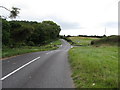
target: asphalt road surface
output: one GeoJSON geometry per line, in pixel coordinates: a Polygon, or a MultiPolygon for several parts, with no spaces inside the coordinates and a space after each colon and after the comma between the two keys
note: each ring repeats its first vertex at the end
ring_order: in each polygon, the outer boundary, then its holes
{"type": "Polygon", "coordinates": [[[50,51],[46,51],[31,53],[25,54],[11,58],[7,59],[2,61],[2,78],[0,79],[2,82],[2,88],[73,88],[74,86],[71,76],[71,72],[70,67],[68,61],[68,51],[71,47],[71,45],[67,42],[65,40],[61,40],[62,42],[62,44],[59,49],[50,51]]]}

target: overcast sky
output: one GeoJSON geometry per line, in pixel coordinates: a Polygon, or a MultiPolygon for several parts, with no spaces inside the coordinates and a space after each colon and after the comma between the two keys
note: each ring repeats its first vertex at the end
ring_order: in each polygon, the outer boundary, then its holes
{"type": "MultiPolygon", "coordinates": [[[[12,6],[17,7],[21,9],[20,11],[19,18],[18,16],[17,20],[23,20],[36,21],[40,22],[44,20],[51,20],[55,22],[61,26],[61,30],[62,29],[60,34],[63,35],[103,35],[105,34],[105,26],[106,28],[106,35],[117,35],[118,33],[118,1],[120,0],[0,0],[0,5],[4,6],[10,9],[12,6]]],[[[3,16],[7,16],[10,14],[5,10],[0,8],[0,14],[5,15],[3,16]]]]}

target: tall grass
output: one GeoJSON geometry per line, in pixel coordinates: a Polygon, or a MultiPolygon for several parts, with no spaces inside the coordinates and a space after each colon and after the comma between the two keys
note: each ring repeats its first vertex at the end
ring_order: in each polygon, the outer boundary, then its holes
{"type": "Polygon", "coordinates": [[[72,76],[76,87],[79,88],[117,88],[118,86],[118,48],[116,46],[112,46],[106,47],[107,46],[96,47],[90,46],[88,47],[76,47],[72,48],[69,52],[69,56],[70,62],[72,69],[73,73],[72,76]]]}

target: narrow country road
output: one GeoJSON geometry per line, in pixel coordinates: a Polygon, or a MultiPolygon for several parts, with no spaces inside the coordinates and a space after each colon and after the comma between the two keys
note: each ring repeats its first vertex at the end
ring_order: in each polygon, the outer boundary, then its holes
{"type": "Polygon", "coordinates": [[[2,87],[5,88],[72,88],[74,87],[73,82],[71,78],[71,74],[70,67],[68,61],[68,51],[71,47],[71,45],[67,42],[65,40],[61,40],[62,42],[62,44],[59,49],[50,51],[46,51],[30,53],[18,56],[8,59],[2,61],[2,78],[0,79],[2,82],[2,87]]]}

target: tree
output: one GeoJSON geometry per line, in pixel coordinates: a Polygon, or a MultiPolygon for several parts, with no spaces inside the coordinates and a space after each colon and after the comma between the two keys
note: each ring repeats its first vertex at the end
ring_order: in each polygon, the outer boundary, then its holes
{"type": "MultiPolygon", "coordinates": [[[[17,17],[20,12],[18,11],[21,9],[14,7],[13,6],[11,10],[10,10],[3,6],[0,6],[0,8],[2,8],[10,12],[10,14],[9,18],[11,18],[12,19],[17,17]]],[[[3,17],[4,17],[4,16],[3,15],[3,17]]]]}
{"type": "Polygon", "coordinates": [[[28,39],[30,37],[34,30],[34,27],[33,27],[28,24],[24,24],[17,21],[12,21],[10,22],[11,28],[11,39],[12,39],[14,43],[12,44],[16,45],[19,44],[19,46],[25,42],[27,38],[28,39]]]}
{"type": "Polygon", "coordinates": [[[4,45],[12,48],[13,47],[25,45],[40,45],[45,44],[49,42],[58,38],[60,30],[61,30],[59,25],[58,25],[52,21],[43,21],[42,23],[25,21],[7,21],[6,19],[3,23],[3,40],[4,44],[3,42],[4,45]]]}
{"type": "Polygon", "coordinates": [[[48,38],[47,36],[48,39],[53,39],[59,37],[59,33],[61,30],[60,26],[55,23],[52,21],[43,21],[42,24],[43,25],[42,28],[48,32],[50,33],[47,33],[48,38]]]}
{"type": "Polygon", "coordinates": [[[2,43],[3,45],[7,45],[10,44],[10,26],[9,22],[3,19],[2,22],[2,43]]]}

